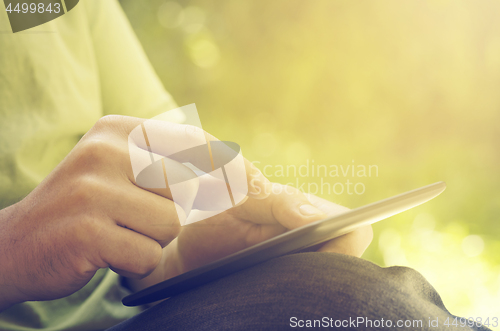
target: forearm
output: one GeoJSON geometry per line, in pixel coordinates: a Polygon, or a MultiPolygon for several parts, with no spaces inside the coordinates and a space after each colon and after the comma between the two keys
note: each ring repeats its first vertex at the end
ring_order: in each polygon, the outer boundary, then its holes
{"type": "Polygon", "coordinates": [[[7,248],[6,243],[12,242],[12,238],[9,238],[7,229],[6,229],[9,223],[15,216],[15,204],[4,209],[0,210],[0,271],[0,312],[15,304],[23,301],[22,294],[18,289],[14,283],[10,281],[15,274],[12,263],[9,259],[10,253],[7,248]]]}

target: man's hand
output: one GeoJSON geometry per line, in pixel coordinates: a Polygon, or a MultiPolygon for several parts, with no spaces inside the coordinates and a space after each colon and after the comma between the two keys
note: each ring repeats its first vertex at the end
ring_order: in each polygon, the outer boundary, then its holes
{"type": "MultiPolygon", "coordinates": [[[[349,209],[312,195],[305,195],[296,189],[278,184],[274,184],[269,196],[264,199],[250,198],[243,204],[211,218],[192,224],[183,227],[178,237],[165,248],[162,260],[157,269],[149,276],[141,280],[134,280],[128,281],[133,290],[138,290],[206,264],[295,228],[302,226],[326,217],[344,212],[349,209]]],[[[373,237],[372,226],[365,226],[347,234],[320,245],[316,249],[323,252],[334,252],[356,256],[361,256],[370,243],[373,237]]]]}
{"type": "MultiPolygon", "coordinates": [[[[282,186],[282,192],[269,194],[271,185],[258,170],[245,160],[245,168],[249,189],[249,199],[239,206],[211,218],[192,224],[181,229],[180,224],[185,218],[181,208],[173,202],[169,188],[146,190],[137,186],[131,166],[128,141],[129,133],[145,120],[120,116],[108,116],[100,120],[81,140],[70,153],[46,179],[21,202],[0,211],[0,311],[16,303],[31,300],[50,300],[70,295],[85,285],[99,268],[109,267],[119,274],[134,279],[151,275],[140,281],[130,283],[137,289],[192,269],[297,227],[322,218],[328,214],[342,212],[344,208],[313,196],[308,198],[296,190],[282,186]]],[[[371,239],[371,228],[365,228],[344,236],[322,246],[319,250],[361,255],[371,239]]],[[[200,138],[199,128],[164,122],[157,125],[157,134],[163,141],[175,144],[184,143],[200,138]]],[[[181,177],[191,170],[175,160],[164,159],[181,177]]],[[[196,196],[198,187],[194,181],[192,187],[185,187],[186,195],[196,196]]],[[[216,139],[204,133],[208,140],[216,139]]],[[[136,146],[143,149],[147,146],[136,146]]]]}
{"type": "MultiPolygon", "coordinates": [[[[67,296],[83,287],[93,276],[98,269],[108,267],[126,277],[144,277],[154,270],[162,258],[162,248],[179,235],[182,209],[173,202],[169,189],[144,190],[136,185],[131,166],[128,141],[129,133],[145,120],[136,118],[120,116],[108,116],[101,119],[81,140],[70,153],[46,179],[24,199],[18,203],[0,211],[0,311],[16,303],[31,300],[48,300],[67,296]]],[[[164,122],[157,125],[157,136],[172,144],[189,142],[199,136],[198,128],[185,125],[164,122]]],[[[170,159],[169,167],[175,167],[180,173],[192,170],[170,159]]],[[[198,188],[195,181],[192,187],[186,187],[186,194],[195,196],[198,188]]],[[[251,179],[252,169],[248,167],[247,177],[251,179]]]]}

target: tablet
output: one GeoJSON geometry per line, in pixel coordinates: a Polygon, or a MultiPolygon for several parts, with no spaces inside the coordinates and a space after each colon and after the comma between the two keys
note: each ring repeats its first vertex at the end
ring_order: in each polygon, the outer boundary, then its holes
{"type": "Polygon", "coordinates": [[[206,265],[179,275],[125,297],[121,302],[126,306],[134,306],[146,304],[170,297],[200,286],[220,278],[276,257],[296,252],[332,239],[352,231],[359,227],[373,223],[389,217],[421,204],[439,195],[446,187],[445,182],[438,182],[433,184],[392,197],[311,223],[307,225],[287,232],[206,265]]]}

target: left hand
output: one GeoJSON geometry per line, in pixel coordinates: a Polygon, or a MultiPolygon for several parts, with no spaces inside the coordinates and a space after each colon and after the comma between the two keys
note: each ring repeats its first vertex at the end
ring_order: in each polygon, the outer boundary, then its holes
{"type": "MultiPolygon", "coordinates": [[[[162,260],[156,270],[149,276],[141,280],[130,279],[129,284],[134,291],[139,290],[229,255],[285,232],[318,220],[347,211],[349,209],[312,195],[305,195],[296,189],[291,187],[272,183],[274,190],[266,199],[258,199],[250,198],[240,205],[215,216],[183,227],[178,237],[164,248],[162,260]]],[[[372,227],[369,225],[327,242],[317,247],[320,252],[335,252],[360,257],[369,245],[373,237],[372,227]]]]}

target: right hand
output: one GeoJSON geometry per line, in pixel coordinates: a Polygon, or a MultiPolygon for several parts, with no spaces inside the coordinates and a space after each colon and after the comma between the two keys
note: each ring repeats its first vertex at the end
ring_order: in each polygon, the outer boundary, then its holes
{"type": "MultiPolygon", "coordinates": [[[[122,276],[140,278],[146,276],[156,268],[162,256],[162,248],[174,239],[180,232],[180,216],[168,188],[164,189],[145,190],[135,185],[128,149],[128,134],[145,120],[136,118],[120,116],[106,116],[100,120],[80,141],[70,153],[41,184],[20,202],[0,211],[0,311],[14,304],[30,300],[51,300],[69,295],[83,287],[93,276],[98,269],[109,267],[122,276]]],[[[161,133],[170,143],[193,139],[193,127],[165,122],[165,126],[161,133]]],[[[187,193],[195,196],[198,188],[194,184],[187,193]]],[[[180,163],[178,171],[190,171],[180,163]]]]}

